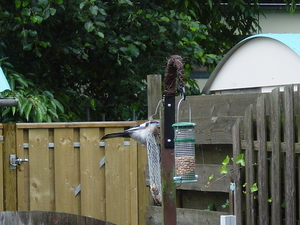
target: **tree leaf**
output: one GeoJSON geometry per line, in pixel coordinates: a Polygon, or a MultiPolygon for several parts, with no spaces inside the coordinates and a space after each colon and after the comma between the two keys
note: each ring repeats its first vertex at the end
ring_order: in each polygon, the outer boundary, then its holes
{"type": "Polygon", "coordinates": [[[236,159],[236,163],[241,164],[241,166],[245,166],[244,154],[239,154],[236,159]]]}
{"type": "Polygon", "coordinates": [[[90,6],[89,11],[90,9],[91,14],[95,16],[98,14],[98,6],[96,5],[92,5],[94,6],[90,6]]]}
{"type": "Polygon", "coordinates": [[[100,32],[97,32],[97,36],[101,37],[99,38],[104,38],[104,33],[100,32]]]}
{"type": "Polygon", "coordinates": [[[251,193],[258,191],[258,188],[257,183],[254,183],[250,189],[251,193]]]}
{"type": "Polygon", "coordinates": [[[84,26],[88,33],[89,32],[90,32],[94,30],[94,27],[92,22],[91,21],[87,21],[84,26]]]}
{"type": "Polygon", "coordinates": [[[29,102],[24,109],[25,116],[27,121],[29,121],[29,116],[31,112],[33,104],[31,103],[33,102],[29,102]]]}
{"type": "Polygon", "coordinates": [[[227,166],[225,165],[223,165],[220,170],[220,174],[227,174],[228,173],[227,168],[227,166]]]}
{"type": "Polygon", "coordinates": [[[230,161],[230,156],[229,158],[228,154],[222,162],[223,167],[224,166],[228,165],[230,161]]]}
{"type": "Polygon", "coordinates": [[[131,45],[128,46],[129,53],[130,52],[131,52],[133,56],[137,57],[139,54],[139,50],[136,46],[131,44],[131,45]]]}

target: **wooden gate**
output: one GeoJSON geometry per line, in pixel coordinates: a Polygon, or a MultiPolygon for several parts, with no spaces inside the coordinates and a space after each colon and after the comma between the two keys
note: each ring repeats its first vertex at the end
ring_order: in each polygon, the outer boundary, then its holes
{"type": "Polygon", "coordinates": [[[100,122],[98,123],[52,123],[30,124],[26,123],[12,124],[3,124],[0,130],[3,143],[0,147],[0,170],[0,193],[0,211],[48,211],[72,213],[95,218],[118,224],[144,224],[146,207],[149,203],[144,177],[146,161],[146,150],[139,146],[133,141],[129,139],[109,139],[103,143],[100,139],[104,134],[121,131],[130,126],[136,125],[136,122],[100,122]],[[11,168],[9,159],[12,154],[24,160],[28,158],[29,162],[24,162],[15,169],[11,168]]]}
{"type": "Polygon", "coordinates": [[[280,224],[294,225],[299,218],[299,209],[300,201],[299,197],[300,151],[300,134],[299,130],[300,124],[299,116],[300,112],[299,99],[299,91],[294,91],[294,86],[285,86],[284,93],[280,93],[278,89],[274,89],[271,94],[262,94],[257,100],[257,104],[249,106],[245,113],[243,122],[239,119],[235,124],[233,128],[233,162],[242,153],[245,157],[245,168],[239,164],[234,163],[233,175],[233,180],[235,184],[235,199],[234,206],[237,219],[237,224],[245,224],[249,225],[262,224],[282,225],[280,224]]]}

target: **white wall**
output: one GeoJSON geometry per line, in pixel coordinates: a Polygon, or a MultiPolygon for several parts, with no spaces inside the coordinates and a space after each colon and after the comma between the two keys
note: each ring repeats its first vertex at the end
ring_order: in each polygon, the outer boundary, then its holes
{"type": "Polygon", "coordinates": [[[263,14],[264,13],[266,17],[262,15],[260,15],[259,19],[259,23],[262,29],[263,30],[259,33],[300,33],[300,11],[298,10],[293,13],[293,14],[289,13],[286,9],[283,9],[279,10],[263,10],[263,14]]]}

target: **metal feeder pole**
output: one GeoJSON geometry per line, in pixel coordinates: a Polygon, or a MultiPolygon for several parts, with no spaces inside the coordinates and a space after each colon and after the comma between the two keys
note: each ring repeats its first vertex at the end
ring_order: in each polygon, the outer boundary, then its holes
{"type": "Polygon", "coordinates": [[[176,187],[173,180],[175,164],[174,155],[174,131],[172,126],[175,122],[175,96],[177,89],[176,84],[176,80],[177,76],[181,74],[183,77],[183,67],[182,58],[177,55],[172,55],[168,61],[165,75],[164,86],[164,112],[162,118],[161,128],[163,132],[162,131],[161,146],[161,157],[162,191],[162,197],[163,219],[163,225],[172,225],[177,224],[176,209],[176,187]]]}

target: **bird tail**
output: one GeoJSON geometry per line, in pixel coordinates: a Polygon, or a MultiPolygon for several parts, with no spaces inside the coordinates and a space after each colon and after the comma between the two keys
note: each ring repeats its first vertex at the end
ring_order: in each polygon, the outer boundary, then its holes
{"type": "Polygon", "coordinates": [[[101,138],[101,140],[120,137],[126,138],[129,138],[130,137],[128,133],[124,132],[119,132],[115,133],[107,134],[101,138]]]}

